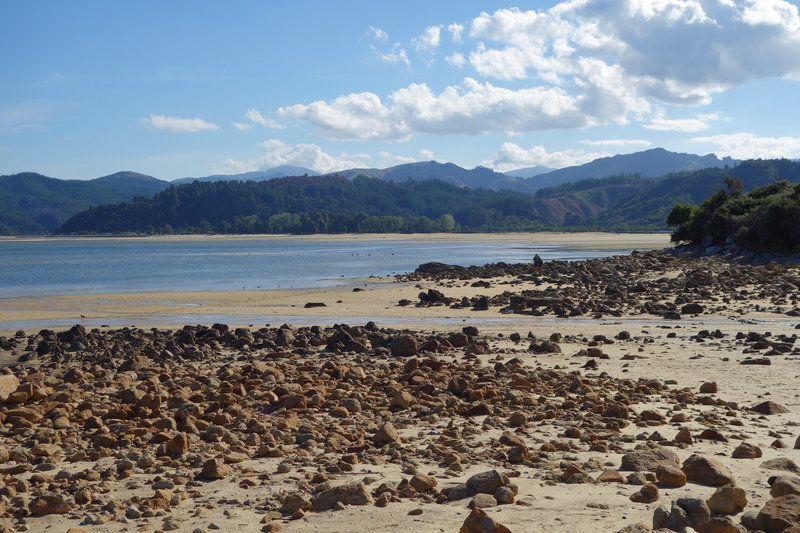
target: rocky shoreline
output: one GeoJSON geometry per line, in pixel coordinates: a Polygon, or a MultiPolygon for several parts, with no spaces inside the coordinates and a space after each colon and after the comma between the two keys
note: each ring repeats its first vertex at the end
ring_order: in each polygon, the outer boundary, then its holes
{"type": "Polygon", "coordinates": [[[531,273],[529,265],[492,265],[464,268],[426,268],[400,279],[424,288],[414,306],[485,307],[532,318],[531,331],[489,333],[479,321],[452,331],[414,331],[381,327],[372,322],[359,326],[230,328],[223,324],[187,326],[180,329],[50,330],[0,337],[0,354],[7,363],[0,374],[0,531],[314,531],[533,531],[693,531],[800,531],[800,481],[798,425],[796,315],[800,274],[796,264],[745,264],[663,251],[572,263],[549,262],[541,274],[531,273]],[[784,318],[778,326],[710,331],[690,326],[686,317],[743,316],[756,311],[784,318]],[[571,325],[570,317],[634,317],[644,315],[664,321],[658,332],[631,330],[611,323],[596,332],[571,325]],[[447,301],[449,288],[467,284],[475,296],[447,301]],[[536,317],[563,317],[563,327],[537,328],[536,317]],[[480,292],[495,284],[508,284],[502,295],[482,296],[480,292]],[[514,291],[521,282],[533,282],[537,288],[514,291]]]}

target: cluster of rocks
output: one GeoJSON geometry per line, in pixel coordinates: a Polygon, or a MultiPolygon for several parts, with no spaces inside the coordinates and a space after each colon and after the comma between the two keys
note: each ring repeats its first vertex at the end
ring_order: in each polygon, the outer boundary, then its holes
{"type": "MultiPolygon", "coordinates": [[[[395,330],[369,323],[363,326],[231,328],[221,324],[185,327],[175,331],[130,329],[86,331],[81,325],[59,333],[48,330],[0,339],[0,346],[19,360],[0,374],[0,517],[20,528],[34,528],[38,515],[61,514],[89,525],[113,522],[141,524],[160,519],[163,531],[181,527],[173,511],[209,494],[203,490],[212,483],[234,483],[243,488],[260,487],[259,497],[240,502],[264,515],[263,531],[277,531],[282,521],[356,505],[387,506],[406,499],[429,505],[457,502],[479,510],[522,501],[515,480],[523,470],[543,483],[561,485],[616,482],[633,488],[632,502],[656,502],[659,488],[690,482],[731,486],[727,473],[709,474],[716,460],[692,455],[681,466],[673,450],[690,449],[695,439],[719,440],[737,437],[720,433],[720,414],[756,417],[781,412],[778,404],[745,408],[709,395],[717,390],[710,383],[697,392],[655,379],[619,380],[605,374],[532,367],[521,358],[532,347],[502,348],[471,325],[449,335],[395,330]],[[687,408],[694,405],[709,407],[693,421],[708,428],[696,436],[684,427],[673,440],[660,435],[657,427],[688,422],[687,408]],[[394,475],[383,478],[355,473],[364,466],[390,466],[394,475]],[[609,469],[601,457],[611,453],[625,454],[620,469],[609,469]],[[275,470],[258,472],[251,464],[260,459],[273,460],[275,470]],[[122,483],[135,493],[125,498],[114,497],[113,487],[122,483]],[[580,461],[576,454],[593,451],[598,458],[580,461]],[[638,436],[622,430],[631,426],[649,432],[638,436]]],[[[679,501],[656,512],[668,527],[694,524],[696,506],[679,501]]],[[[800,481],[782,478],[773,484],[781,493],[773,507],[784,510],[800,481]]],[[[706,504],[713,514],[740,504],[739,493],[727,491],[706,504]]],[[[541,342],[531,338],[531,346],[555,351],[562,336],[554,333],[541,342]]],[[[490,522],[484,511],[472,511],[473,523],[490,522]]],[[[761,514],[753,518],[756,528],[770,519],[761,514]]],[[[591,348],[610,339],[593,339],[591,348]]],[[[744,448],[741,457],[757,456],[744,448]]]]}
{"type": "Polygon", "coordinates": [[[581,261],[552,261],[539,273],[533,273],[531,265],[499,263],[481,266],[461,267],[438,264],[423,264],[414,273],[398,276],[398,280],[408,282],[435,281],[445,287],[457,281],[487,280],[509,276],[514,279],[503,282],[512,285],[525,281],[534,283],[543,288],[534,290],[507,291],[491,297],[477,295],[471,298],[453,299],[438,291],[434,300],[430,298],[430,291],[420,294],[420,305],[449,305],[453,307],[475,307],[480,300],[484,308],[499,307],[501,312],[538,316],[551,315],[564,317],[585,316],[621,316],[625,314],[647,314],[673,319],[707,313],[735,312],[739,314],[757,311],[773,312],[790,316],[800,316],[800,266],[796,263],[739,264],[719,256],[699,256],[667,250],[659,250],[614,257],[581,261]]]}

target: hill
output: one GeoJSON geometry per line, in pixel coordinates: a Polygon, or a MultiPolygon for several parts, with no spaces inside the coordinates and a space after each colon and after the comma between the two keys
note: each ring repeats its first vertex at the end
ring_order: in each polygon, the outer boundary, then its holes
{"type": "Polygon", "coordinates": [[[130,171],[124,171],[88,181],[126,199],[139,195],[150,197],[170,186],[169,182],[145,175],[130,171]]]}
{"type": "Polygon", "coordinates": [[[516,178],[528,178],[554,171],[557,169],[537,165],[537,166],[521,168],[519,169],[504,172],[505,175],[516,178]]]}
{"type": "Polygon", "coordinates": [[[207,182],[233,180],[236,181],[263,181],[282,177],[308,175],[318,175],[319,173],[305,167],[290,165],[282,165],[265,170],[229,175],[219,174],[203,177],[188,177],[174,180],[170,183],[177,184],[191,183],[195,181],[207,182]]]}

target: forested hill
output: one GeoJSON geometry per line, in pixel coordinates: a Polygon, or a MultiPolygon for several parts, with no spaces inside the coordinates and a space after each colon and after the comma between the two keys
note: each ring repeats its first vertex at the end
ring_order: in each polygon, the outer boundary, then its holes
{"type": "Polygon", "coordinates": [[[92,208],[73,217],[60,228],[59,233],[169,233],[173,232],[276,233],[405,232],[496,230],[538,230],[562,221],[566,209],[586,216],[581,206],[572,206],[570,201],[535,200],[531,196],[509,191],[493,191],[462,188],[434,180],[419,182],[396,183],[361,177],[350,180],[340,177],[292,177],[260,182],[197,182],[169,188],[150,199],[139,198],[130,202],[92,208]]]}
{"type": "Polygon", "coordinates": [[[667,215],[676,204],[700,204],[706,197],[724,188],[727,178],[740,179],[744,191],[781,180],[800,182],[800,163],[787,160],[751,160],[727,169],[706,169],[647,180],[636,175],[584,180],[559,187],[541,190],[535,195],[513,192],[459,187],[435,180],[398,183],[363,177],[350,180],[339,176],[282,178],[261,182],[218,181],[202,182],[173,186],[149,199],[139,197],[130,202],[94,207],[71,218],[59,229],[59,233],[74,234],[118,233],[307,233],[388,232],[582,230],[626,231],[665,231],[667,215]]]}

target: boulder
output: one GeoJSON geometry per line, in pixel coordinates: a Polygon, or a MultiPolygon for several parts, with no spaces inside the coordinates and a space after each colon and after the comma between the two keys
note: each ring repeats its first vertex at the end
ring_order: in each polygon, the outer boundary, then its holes
{"type": "Polygon", "coordinates": [[[507,477],[501,474],[497,470],[493,470],[475,474],[467,480],[467,487],[475,494],[479,493],[494,494],[498,488],[506,485],[510,482],[507,477]]]}
{"type": "Polygon", "coordinates": [[[459,533],[512,533],[508,528],[498,523],[493,519],[487,515],[485,511],[479,507],[475,507],[467,517],[459,530],[459,533]]]}
{"type": "Polygon", "coordinates": [[[379,428],[373,437],[373,441],[377,446],[381,446],[392,443],[400,442],[400,437],[398,433],[391,422],[385,421],[379,428]]]}
{"type": "Polygon", "coordinates": [[[730,484],[735,486],[735,480],[730,470],[716,459],[706,457],[696,454],[694,454],[684,461],[682,469],[686,476],[687,480],[698,483],[716,487],[730,484]]]}
{"type": "Polygon", "coordinates": [[[757,413],[765,415],[772,415],[777,414],[788,413],[789,411],[786,407],[771,401],[766,401],[751,407],[751,410],[757,413]]]}
{"type": "Polygon", "coordinates": [[[231,469],[222,459],[216,458],[207,460],[203,465],[201,473],[203,479],[214,480],[223,478],[230,474],[231,469]]]}
{"type": "Polygon", "coordinates": [[[767,533],[775,533],[782,532],[787,528],[800,526],[800,495],[790,494],[769,500],[758,513],[755,522],[755,527],[767,533]]]}
{"type": "Polygon", "coordinates": [[[5,375],[0,375],[0,402],[4,402],[8,399],[11,394],[15,392],[20,384],[19,379],[15,376],[11,374],[7,374],[5,375]]]}
{"type": "Polygon", "coordinates": [[[323,512],[334,508],[337,503],[348,505],[367,505],[373,502],[372,497],[362,482],[358,481],[336,486],[315,495],[311,500],[311,506],[314,512],[323,512]]]}
{"type": "Polygon", "coordinates": [[[72,507],[66,499],[62,496],[53,494],[54,495],[48,495],[40,496],[34,499],[29,503],[28,508],[29,512],[34,515],[57,514],[64,514],[69,512],[72,507]]]}
{"type": "Polygon", "coordinates": [[[713,514],[720,515],[729,515],[741,512],[747,504],[747,498],[745,490],[739,487],[725,486],[717,489],[715,493],[706,501],[708,507],[713,514]]]}
{"type": "Polygon", "coordinates": [[[675,466],[680,466],[678,456],[672,451],[662,447],[656,447],[632,451],[624,454],[622,458],[621,469],[626,470],[651,472],[656,471],[660,465],[675,466]]]}
{"type": "Polygon", "coordinates": [[[418,351],[417,343],[414,337],[410,335],[400,335],[391,340],[390,349],[392,356],[399,357],[408,357],[417,355],[418,351]]]}

